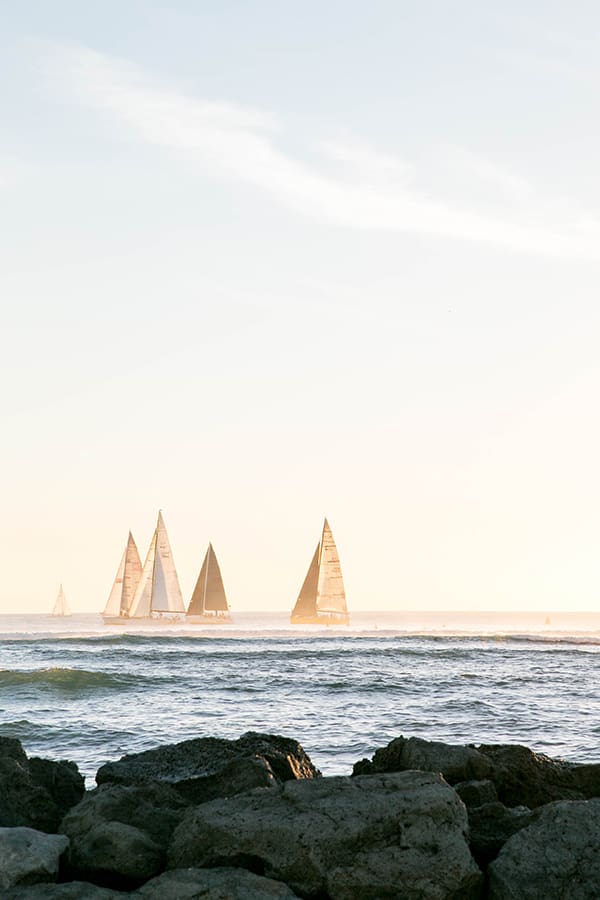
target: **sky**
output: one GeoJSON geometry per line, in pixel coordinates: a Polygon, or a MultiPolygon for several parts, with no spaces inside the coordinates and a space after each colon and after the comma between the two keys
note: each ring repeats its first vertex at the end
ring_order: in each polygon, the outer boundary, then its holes
{"type": "Polygon", "coordinates": [[[338,544],[350,610],[597,610],[600,606],[600,352],[600,124],[600,8],[593,2],[458,2],[218,0],[110,0],[94,5],[70,0],[5,0],[0,6],[0,369],[1,435],[0,612],[47,612],[61,581],[74,611],[99,611],[104,606],[130,527],[143,557],[162,508],[187,603],[209,541],[215,545],[232,610],[291,610],[327,515],[338,544]]]}

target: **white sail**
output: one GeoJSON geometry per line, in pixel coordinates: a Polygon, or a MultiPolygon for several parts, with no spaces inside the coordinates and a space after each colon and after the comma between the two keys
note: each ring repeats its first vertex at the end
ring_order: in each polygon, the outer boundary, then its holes
{"type": "Polygon", "coordinates": [[[317,610],[322,612],[341,613],[346,613],[346,604],[345,593],[339,557],[334,539],[329,525],[326,518],[324,522],[321,544],[318,585],[317,592],[317,610]]]}
{"type": "Polygon", "coordinates": [[[136,544],[130,530],[128,540],[105,608],[103,613],[103,617],[127,617],[142,573],[142,567],[136,544]]]}
{"type": "Polygon", "coordinates": [[[154,613],[184,613],[185,609],[168,537],[162,516],[159,511],[157,524],[136,591],[132,601],[129,613],[130,618],[149,618],[154,613]]]}
{"type": "Polygon", "coordinates": [[[136,618],[149,617],[151,612],[154,566],[156,552],[157,532],[155,529],[142,571],[131,605],[129,613],[129,618],[136,618]]]}
{"type": "Polygon", "coordinates": [[[161,512],[159,512],[157,526],[157,541],[155,575],[153,589],[152,610],[162,612],[185,613],[185,608],[169,541],[161,512]]]}
{"type": "Polygon", "coordinates": [[[70,616],[71,612],[68,606],[62,585],[61,583],[59,590],[52,612],[52,616],[70,616]]]}

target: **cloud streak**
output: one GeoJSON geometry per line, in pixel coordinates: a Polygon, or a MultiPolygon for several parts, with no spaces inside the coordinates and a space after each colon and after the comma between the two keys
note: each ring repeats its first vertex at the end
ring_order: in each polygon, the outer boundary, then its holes
{"type": "MultiPolygon", "coordinates": [[[[470,241],[523,252],[579,259],[600,260],[600,223],[596,220],[572,218],[568,224],[557,216],[556,224],[548,224],[548,209],[528,208],[525,215],[512,218],[466,209],[416,188],[413,169],[401,158],[379,154],[366,145],[350,140],[317,144],[320,155],[310,164],[290,154],[279,145],[280,128],[275,117],[231,104],[206,101],[154,83],[150,77],[134,65],[81,47],[60,47],[53,54],[53,70],[61,75],[61,82],[82,104],[100,111],[129,129],[140,140],[193,160],[203,173],[255,185],[292,211],[338,227],[400,232],[470,241]]],[[[472,177],[496,180],[500,189],[522,189],[523,183],[509,173],[500,173],[493,164],[477,158],[472,177]]]]}

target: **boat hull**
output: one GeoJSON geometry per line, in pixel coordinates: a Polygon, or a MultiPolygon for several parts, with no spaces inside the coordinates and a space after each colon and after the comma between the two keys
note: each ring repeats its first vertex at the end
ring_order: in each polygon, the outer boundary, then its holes
{"type": "Polygon", "coordinates": [[[348,613],[330,614],[320,614],[322,615],[304,616],[292,615],[289,622],[294,625],[349,625],[350,617],[348,613]]]}
{"type": "Polygon", "coordinates": [[[191,624],[225,625],[232,624],[232,618],[230,614],[222,615],[200,615],[188,614],[185,619],[186,623],[191,624]]]}
{"type": "Polygon", "coordinates": [[[155,614],[149,617],[131,617],[109,616],[103,616],[104,625],[128,626],[147,625],[165,626],[186,624],[185,614],[173,614],[157,615],[155,614]]]}

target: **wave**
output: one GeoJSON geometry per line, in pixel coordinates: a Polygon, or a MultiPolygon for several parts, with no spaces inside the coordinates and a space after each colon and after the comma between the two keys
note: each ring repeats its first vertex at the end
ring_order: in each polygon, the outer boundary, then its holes
{"type": "Polygon", "coordinates": [[[65,691],[73,691],[107,689],[116,689],[121,690],[130,687],[134,682],[133,677],[102,672],[79,669],[55,667],[51,668],[28,670],[0,670],[0,688],[31,685],[47,687],[65,691]]]}

